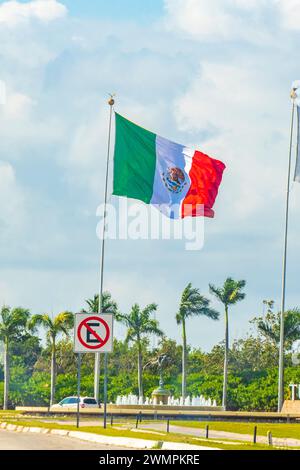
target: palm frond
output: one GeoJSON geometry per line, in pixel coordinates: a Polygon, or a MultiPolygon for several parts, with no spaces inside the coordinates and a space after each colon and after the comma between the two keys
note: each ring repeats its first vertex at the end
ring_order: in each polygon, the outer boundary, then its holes
{"type": "Polygon", "coordinates": [[[177,324],[181,324],[184,320],[190,317],[202,315],[212,319],[218,319],[219,313],[209,307],[210,303],[209,299],[208,299],[200,293],[199,289],[192,287],[192,283],[189,283],[184,290],[182,294],[179,310],[176,315],[177,324]]]}

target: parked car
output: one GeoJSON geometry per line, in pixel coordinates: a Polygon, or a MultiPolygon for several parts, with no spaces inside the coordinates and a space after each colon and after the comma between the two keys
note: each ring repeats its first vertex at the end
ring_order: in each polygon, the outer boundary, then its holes
{"type": "MultiPolygon", "coordinates": [[[[70,396],[72,397],[67,397],[62,400],[57,404],[54,404],[51,408],[51,410],[73,409],[77,409],[78,397],[74,396],[70,396]]],[[[97,402],[95,398],[91,397],[81,397],[80,396],[79,401],[80,408],[99,408],[100,406],[97,402]]]]}

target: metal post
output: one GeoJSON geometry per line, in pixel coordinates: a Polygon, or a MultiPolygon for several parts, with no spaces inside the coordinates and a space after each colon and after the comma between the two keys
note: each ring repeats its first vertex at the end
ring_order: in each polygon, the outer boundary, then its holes
{"type": "Polygon", "coordinates": [[[167,433],[169,433],[170,427],[170,421],[168,418],[167,423],[167,433]]]}
{"type": "Polygon", "coordinates": [[[80,397],[81,379],[81,353],[78,353],[77,362],[77,410],[76,427],[79,428],[80,420],[80,397]]]}
{"type": "Polygon", "coordinates": [[[268,431],[267,436],[269,446],[272,446],[273,444],[273,440],[271,431],[268,431]]]}
{"type": "Polygon", "coordinates": [[[105,353],[104,358],[104,406],[103,425],[104,429],[106,429],[107,425],[107,363],[108,357],[107,353],[105,353]]]}
{"type": "Polygon", "coordinates": [[[94,375],[94,397],[99,405],[100,401],[99,398],[100,392],[100,361],[101,363],[100,357],[101,357],[100,353],[95,353],[94,375]]]}
{"type": "MultiPolygon", "coordinates": [[[[111,137],[113,106],[115,102],[112,95],[108,103],[110,107],[109,127],[108,136],[107,156],[106,165],[105,189],[104,198],[104,212],[103,223],[102,242],[100,262],[100,277],[98,299],[98,314],[102,313],[103,282],[104,266],[105,244],[106,220],[106,210],[108,195],[108,183],[109,165],[111,137]]],[[[100,353],[96,353],[95,358],[95,364],[94,387],[94,394],[95,398],[99,403],[100,377],[100,353]]]]}
{"type": "Polygon", "coordinates": [[[257,440],[257,426],[254,427],[253,439],[253,443],[256,444],[257,440]]]}
{"type": "Polygon", "coordinates": [[[207,440],[209,437],[209,425],[206,425],[205,432],[205,436],[207,440]]]}
{"type": "Polygon", "coordinates": [[[285,304],[286,282],[287,249],[288,241],[288,232],[289,210],[290,177],[291,169],[292,145],[293,139],[294,117],[295,106],[295,102],[296,94],[294,89],[291,93],[292,103],[292,115],[291,119],[290,140],[289,148],[288,171],[287,177],[286,200],[285,220],[284,241],[283,263],[282,278],[282,298],[281,305],[280,328],[280,337],[279,360],[278,389],[278,412],[281,412],[284,396],[284,320],[285,304]]]}

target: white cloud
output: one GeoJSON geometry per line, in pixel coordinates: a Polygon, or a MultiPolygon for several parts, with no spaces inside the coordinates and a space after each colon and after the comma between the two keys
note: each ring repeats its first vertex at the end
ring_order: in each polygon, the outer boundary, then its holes
{"type": "Polygon", "coordinates": [[[24,153],[33,147],[38,148],[39,145],[45,146],[59,141],[62,137],[64,130],[62,120],[53,115],[47,116],[47,120],[44,116],[41,117],[37,102],[27,94],[8,88],[7,91],[5,104],[0,106],[0,117],[2,124],[0,127],[1,153],[2,159],[15,159],[24,158],[24,153]]]}
{"type": "Polygon", "coordinates": [[[282,23],[285,28],[293,30],[300,30],[300,4],[299,0],[278,0],[278,4],[280,13],[282,17],[282,23]]]}
{"type": "Polygon", "coordinates": [[[254,33],[253,40],[257,40],[257,35],[261,33],[254,30],[257,18],[252,18],[251,13],[254,13],[257,8],[263,8],[266,4],[266,0],[210,0],[209,2],[206,0],[165,0],[165,6],[168,14],[167,23],[171,28],[181,30],[189,35],[200,38],[212,38],[215,40],[219,38],[227,38],[250,37],[250,32],[254,33]]]}
{"type": "Polygon", "coordinates": [[[168,20],[171,27],[181,30],[193,36],[208,36],[212,35],[223,36],[228,36],[231,32],[233,26],[233,18],[225,12],[222,0],[207,1],[189,0],[166,0],[166,8],[169,16],[168,20]]]}
{"type": "Polygon", "coordinates": [[[0,80],[0,105],[4,105],[6,102],[6,85],[4,81],[0,80]]]}
{"type": "Polygon", "coordinates": [[[1,241],[4,242],[4,237],[13,232],[16,227],[20,227],[24,214],[24,197],[21,190],[18,185],[16,180],[15,171],[12,165],[8,162],[0,161],[0,225],[1,241]]]}
{"type": "Polygon", "coordinates": [[[6,117],[12,119],[19,119],[24,118],[28,116],[32,107],[34,103],[32,99],[28,96],[24,94],[20,93],[11,93],[8,97],[6,101],[5,106],[6,117]]]}
{"type": "Polygon", "coordinates": [[[270,17],[275,19],[280,28],[295,29],[299,29],[300,25],[300,4],[299,0],[209,0],[165,0],[165,6],[167,13],[166,24],[169,29],[180,31],[188,35],[196,38],[216,41],[219,39],[245,39],[251,42],[259,42],[263,40],[271,40],[274,31],[269,30],[270,17]]]}
{"type": "Polygon", "coordinates": [[[14,0],[8,1],[0,5],[0,23],[10,26],[14,26],[32,19],[36,19],[43,22],[48,22],[63,17],[67,14],[67,8],[61,3],[55,0],[33,0],[27,3],[23,3],[14,0]]]}

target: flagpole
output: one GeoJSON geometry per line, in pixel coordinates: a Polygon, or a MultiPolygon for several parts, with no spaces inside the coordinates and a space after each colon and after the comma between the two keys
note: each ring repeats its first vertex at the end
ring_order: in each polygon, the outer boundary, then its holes
{"type": "MultiPolygon", "coordinates": [[[[106,170],[105,180],[104,207],[102,241],[100,263],[100,277],[98,299],[98,314],[101,314],[102,310],[103,284],[104,270],[105,243],[106,221],[106,213],[108,194],[108,182],[109,168],[110,148],[111,140],[112,120],[113,108],[115,101],[112,94],[108,102],[110,107],[109,124],[107,149],[106,170]]],[[[99,401],[100,383],[100,363],[101,353],[96,353],[95,356],[94,386],[94,396],[98,403],[99,401]]],[[[105,366],[104,391],[104,395],[106,395],[107,381],[107,369],[105,366]]],[[[106,412],[106,396],[104,396],[104,407],[106,412]]],[[[107,364],[107,357],[105,360],[105,364],[107,364]]]]}
{"type": "Polygon", "coordinates": [[[295,108],[296,90],[294,87],[291,92],[292,106],[291,120],[290,139],[289,148],[288,171],[287,178],[286,201],[285,220],[284,243],[283,258],[282,281],[282,297],[281,301],[280,324],[280,336],[279,359],[278,393],[278,412],[281,412],[284,399],[284,320],[285,306],[286,284],[287,251],[288,245],[288,233],[289,211],[289,202],[290,188],[291,170],[292,148],[293,138],[294,120],[295,108]]]}

